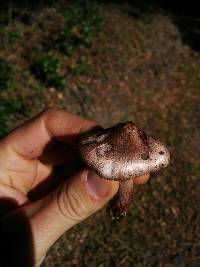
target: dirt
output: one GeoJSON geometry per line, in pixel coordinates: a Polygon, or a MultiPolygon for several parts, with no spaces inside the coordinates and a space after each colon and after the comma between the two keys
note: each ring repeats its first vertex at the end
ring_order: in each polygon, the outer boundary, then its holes
{"type": "Polygon", "coordinates": [[[200,54],[182,42],[181,34],[169,16],[161,13],[148,14],[141,19],[135,19],[122,8],[114,5],[107,5],[103,11],[106,17],[103,33],[93,46],[87,55],[92,63],[93,71],[88,77],[82,76],[71,80],[63,95],[61,103],[68,111],[77,113],[97,121],[105,127],[121,121],[132,120],[140,127],[153,135],[158,136],[168,145],[171,152],[171,162],[170,167],[153,176],[147,185],[137,187],[134,194],[134,200],[130,211],[126,218],[120,222],[112,222],[104,210],[64,235],[49,252],[43,266],[82,266],[96,267],[119,266],[199,266],[200,258],[200,220],[199,211],[200,192],[199,169],[200,165],[199,158],[200,149],[199,145],[200,115],[199,99],[200,95],[200,54]]]}

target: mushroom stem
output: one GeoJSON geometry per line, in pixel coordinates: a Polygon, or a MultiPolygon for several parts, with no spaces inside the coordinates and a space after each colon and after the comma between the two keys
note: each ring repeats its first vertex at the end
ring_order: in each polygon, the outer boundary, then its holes
{"type": "Polygon", "coordinates": [[[119,189],[116,195],[111,201],[109,205],[108,210],[113,220],[114,219],[119,219],[123,216],[125,216],[127,212],[129,207],[132,200],[133,187],[133,179],[130,179],[119,183],[119,189]]]}

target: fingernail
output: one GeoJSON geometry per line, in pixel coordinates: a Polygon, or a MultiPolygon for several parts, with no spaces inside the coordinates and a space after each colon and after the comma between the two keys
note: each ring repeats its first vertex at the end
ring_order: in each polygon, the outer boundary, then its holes
{"type": "Polygon", "coordinates": [[[91,170],[87,172],[87,188],[88,192],[90,195],[91,196],[98,199],[98,198],[102,198],[108,195],[108,194],[110,190],[110,181],[102,178],[97,175],[95,171],[91,170]]]}

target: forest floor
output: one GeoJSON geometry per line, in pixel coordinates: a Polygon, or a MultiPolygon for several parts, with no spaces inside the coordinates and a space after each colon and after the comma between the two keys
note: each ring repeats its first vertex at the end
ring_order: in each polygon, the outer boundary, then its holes
{"type": "MultiPolygon", "coordinates": [[[[7,82],[0,77],[0,111],[1,135],[48,106],[63,107],[70,112],[95,120],[105,127],[121,121],[132,120],[141,128],[155,136],[157,136],[168,145],[171,152],[171,163],[169,167],[158,174],[153,175],[146,185],[137,187],[134,194],[134,200],[128,215],[121,222],[114,222],[106,215],[105,210],[99,212],[94,216],[64,235],[49,252],[42,267],[106,267],[115,266],[119,267],[144,266],[199,266],[200,258],[200,217],[199,210],[200,196],[199,161],[200,149],[199,143],[200,137],[200,54],[192,45],[184,40],[183,35],[175,20],[169,13],[157,8],[139,15],[134,13],[131,7],[125,4],[104,4],[98,5],[98,13],[90,22],[88,18],[82,35],[78,26],[80,22],[73,22],[71,29],[74,35],[66,40],[57,35],[62,27],[65,35],[65,16],[59,7],[46,7],[36,12],[33,18],[25,16],[4,27],[0,33],[0,57],[9,60],[10,65],[3,61],[2,65],[6,65],[7,82]],[[71,44],[70,49],[64,46],[67,42],[71,44]],[[16,79],[9,78],[11,71],[16,79]]],[[[71,11],[68,18],[75,14],[71,11]]]]}

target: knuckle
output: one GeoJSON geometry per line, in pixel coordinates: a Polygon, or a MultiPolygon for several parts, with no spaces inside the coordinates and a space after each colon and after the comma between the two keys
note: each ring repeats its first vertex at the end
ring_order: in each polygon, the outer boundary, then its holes
{"type": "Polygon", "coordinates": [[[65,219],[75,221],[79,221],[88,215],[88,213],[85,203],[84,205],[85,202],[78,193],[74,190],[69,190],[69,185],[67,184],[59,190],[57,197],[57,204],[59,211],[65,219]]]}
{"type": "Polygon", "coordinates": [[[55,107],[49,107],[51,108],[46,108],[43,112],[43,116],[46,117],[52,116],[52,115],[56,114],[62,110],[62,109],[55,107]]]}

